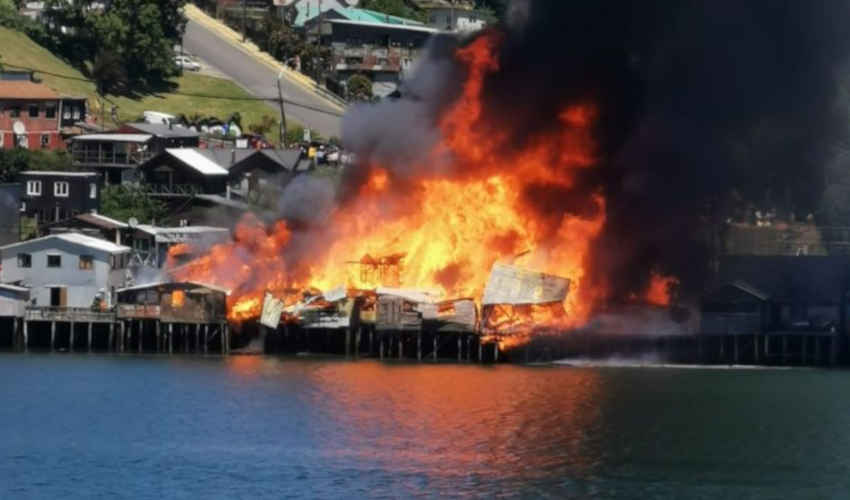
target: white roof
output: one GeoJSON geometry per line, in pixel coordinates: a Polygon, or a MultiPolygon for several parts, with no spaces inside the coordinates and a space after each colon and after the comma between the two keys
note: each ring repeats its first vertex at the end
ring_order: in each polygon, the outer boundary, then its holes
{"type": "Polygon", "coordinates": [[[37,175],[60,176],[68,176],[83,177],[95,176],[100,175],[94,172],[76,172],[54,171],[24,171],[19,173],[22,175],[37,175]]]}
{"type": "Polygon", "coordinates": [[[111,218],[95,212],[91,212],[84,214],[80,215],[86,215],[120,227],[126,228],[130,226],[126,223],[113,218],[111,218]]]}
{"type": "Polygon", "coordinates": [[[228,171],[224,168],[211,160],[206,156],[191,148],[167,148],[166,152],[182,161],[187,165],[204,175],[228,175],[228,171]]]}
{"type": "Polygon", "coordinates": [[[0,289],[6,289],[17,292],[28,292],[30,288],[9,284],[4,284],[0,283],[0,289]]]}
{"type": "Polygon", "coordinates": [[[149,134],[125,134],[113,133],[111,134],[91,134],[79,135],[72,138],[73,141],[85,141],[89,140],[94,141],[112,141],[131,142],[144,143],[151,139],[153,136],[149,134]]]}
{"type": "Polygon", "coordinates": [[[343,19],[327,19],[327,22],[333,23],[344,24],[373,27],[377,27],[424,32],[429,33],[439,33],[440,30],[433,28],[418,25],[400,24],[382,23],[359,21],[343,19]]]}
{"type": "Polygon", "coordinates": [[[39,238],[18,242],[0,247],[0,251],[21,246],[28,245],[35,242],[54,238],[63,240],[67,242],[114,254],[130,252],[131,248],[124,246],[115,244],[109,241],[75,232],[53,234],[39,238]]]}

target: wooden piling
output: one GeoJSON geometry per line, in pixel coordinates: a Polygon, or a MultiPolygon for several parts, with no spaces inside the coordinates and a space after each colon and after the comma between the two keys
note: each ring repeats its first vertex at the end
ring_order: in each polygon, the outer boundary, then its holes
{"type": "Polygon", "coordinates": [[[349,358],[351,354],[351,328],[350,326],[345,328],[345,354],[346,358],[349,358]]]}
{"type": "Polygon", "coordinates": [[[804,334],[801,337],[802,344],[801,349],[801,364],[805,365],[807,362],[807,350],[808,336],[804,334]]]}
{"type": "Polygon", "coordinates": [[[404,355],[403,350],[403,335],[400,334],[398,338],[398,360],[402,360],[404,355]]]}
{"type": "Polygon", "coordinates": [[[735,365],[739,364],[739,343],[740,335],[736,334],[733,337],[734,341],[733,350],[733,357],[734,363],[735,365]]]}
{"type": "Polygon", "coordinates": [[[87,327],[87,350],[90,354],[92,352],[93,340],[92,330],[93,328],[93,324],[92,322],[88,322],[87,327]]]}
{"type": "Polygon", "coordinates": [[[360,354],[361,335],[363,326],[359,326],[356,331],[355,336],[355,350],[354,348],[355,354],[355,358],[359,358],[360,354]]]}
{"type": "Polygon", "coordinates": [[[432,360],[436,362],[438,358],[439,336],[435,332],[433,339],[433,343],[432,360]]]}
{"type": "Polygon", "coordinates": [[[457,362],[461,362],[462,360],[462,341],[461,336],[459,333],[457,336],[457,362]]]}
{"type": "Polygon", "coordinates": [[[139,320],[134,321],[135,325],[135,329],[137,333],[137,350],[140,355],[143,351],[143,321],[139,320]]]}
{"type": "Polygon", "coordinates": [[[157,353],[161,353],[163,350],[163,343],[161,327],[161,322],[158,320],[156,320],[155,323],[156,348],[157,353]]]}
{"type": "Polygon", "coordinates": [[[108,351],[116,351],[115,340],[115,325],[114,321],[109,323],[108,342],[108,348],[107,346],[108,351]]]}
{"type": "Polygon", "coordinates": [[[832,367],[837,363],[838,349],[838,334],[832,334],[830,338],[830,358],[829,362],[832,367]]]}
{"type": "Polygon", "coordinates": [[[201,326],[202,331],[203,349],[203,353],[208,355],[209,341],[209,325],[205,324],[201,326]]]}
{"type": "Polygon", "coordinates": [[[12,336],[13,340],[13,350],[17,351],[21,350],[21,339],[19,338],[18,323],[18,319],[13,317],[13,332],[12,336]]]}
{"type": "Polygon", "coordinates": [[[422,334],[421,329],[417,334],[417,360],[421,362],[422,358],[422,334]]]}
{"type": "Polygon", "coordinates": [[[759,364],[759,353],[760,355],[759,346],[759,336],[758,334],[754,334],[753,338],[754,346],[754,364],[759,364]]]}
{"type": "Polygon", "coordinates": [[[788,335],[783,335],[782,338],[782,362],[787,364],[788,360],[788,335]]]}
{"type": "Polygon", "coordinates": [[[56,325],[55,321],[51,321],[50,345],[51,352],[55,350],[55,337],[56,325]]]}
{"type": "Polygon", "coordinates": [[[466,347],[466,360],[467,362],[471,361],[471,351],[470,344],[472,336],[470,335],[465,335],[466,347]]]}
{"type": "Polygon", "coordinates": [[[379,340],[379,355],[381,360],[385,359],[384,358],[384,341],[383,334],[381,334],[379,340]]]}
{"type": "Polygon", "coordinates": [[[25,318],[23,321],[23,348],[24,352],[28,352],[28,322],[25,318]]]}
{"type": "Polygon", "coordinates": [[[498,342],[494,342],[493,344],[494,348],[494,362],[498,362],[499,354],[499,347],[498,342]]]}
{"type": "Polygon", "coordinates": [[[821,364],[821,348],[822,336],[819,335],[814,337],[814,351],[815,349],[814,358],[814,364],[821,364]]]}
{"type": "Polygon", "coordinates": [[[483,362],[483,349],[481,339],[479,336],[478,343],[478,359],[479,363],[483,362]]]}
{"type": "Polygon", "coordinates": [[[70,324],[69,335],[69,344],[68,351],[70,352],[74,352],[74,344],[75,338],[74,340],[75,332],[75,322],[71,320],[70,324]]]}
{"type": "Polygon", "coordinates": [[[374,329],[370,327],[366,327],[368,328],[368,347],[369,355],[372,356],[374,351],[373,348],[373,343],[374,329]]]}

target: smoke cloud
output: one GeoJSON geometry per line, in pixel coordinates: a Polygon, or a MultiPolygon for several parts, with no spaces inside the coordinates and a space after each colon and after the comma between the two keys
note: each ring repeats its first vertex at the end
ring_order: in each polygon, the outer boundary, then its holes
{"type": "MultiPolygon", "coordinates": [[[[583,214],[594,211],[588,197],[596,191],[606,196],[607,223],[594,252],[593,272],[610,284],[613,297],[625,298],[645,287],[651,269],[680,276],[684,289],[699,290],[705,281],[709,249],[704,235],[705,221],[731,193],[760,204],[772,204],[802,214],[818,209],[825,189],[824,165],[834,164],[835,145],[846,139],[847,110],[839,102],[840,79],[850,48],[850,33],[845,26],[850,4],[839,0],[758,2],[686,0],[579,2],[539,0],[515,2],[502,38],[499,70],[485,78],[483,123],[509,137],[504,148],[520,148],[529,140],[562,126],[557,117],[566,106],[592,101],[599,111],[594,137],[599,150],[598,166],[584,170],[573,192],[553,193],[539,186],[533,196],[542,212],[583,214]]],[[[420,160],[440,138],[436,122],[459,93],[465,72],[452,60],[453,43],[439,37],[414,77],[406,83],[401,100],[351,109],[343,122],[343,141],[361,156],[394,169],[413,168],[449,169],[437,160],[423,167],[420,160]]],[[[355,171],[346,182],[355,185],[361,181],[355,171]]]]}

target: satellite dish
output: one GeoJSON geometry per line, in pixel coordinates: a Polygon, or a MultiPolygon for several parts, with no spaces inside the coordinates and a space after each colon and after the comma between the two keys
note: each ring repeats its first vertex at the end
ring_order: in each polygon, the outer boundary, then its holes
{"type": "Polygon", "coordinates": [[[13,125],[13,132],[18,135],[21,135],[26,133],[26,128],[23,122],[19,121],[15,121],[13,125]]]}
{"type": "Polygon", "coordinates": [[[130,219],[129,217],[128,224],[129,228],[134,229],[138,226],[139,222],[137,218],[133,217],[131,217],[130,219]]]}

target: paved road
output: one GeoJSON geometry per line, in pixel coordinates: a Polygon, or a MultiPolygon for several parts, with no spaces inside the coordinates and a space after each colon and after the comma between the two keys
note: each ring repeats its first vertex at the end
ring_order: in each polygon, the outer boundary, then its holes
{"type": "MultiPolygon", "coordinates": [[[[195,21],[189,20],[183,42],[185,50],[208,62],[255,96],[277,97],[277,72],[241,51],[195,21]]],[[[284,77],[281,81],[285,100],[328,111],[324,112],[288,103],[286,107],[287,118],[292,118],[313,129],[317,130],[325,137],[340,136],[340,112],[329,108],[326,100],[284,77]]],[[[277,102],[268,102],[273,109],[278,110],[277,102]]]]}

